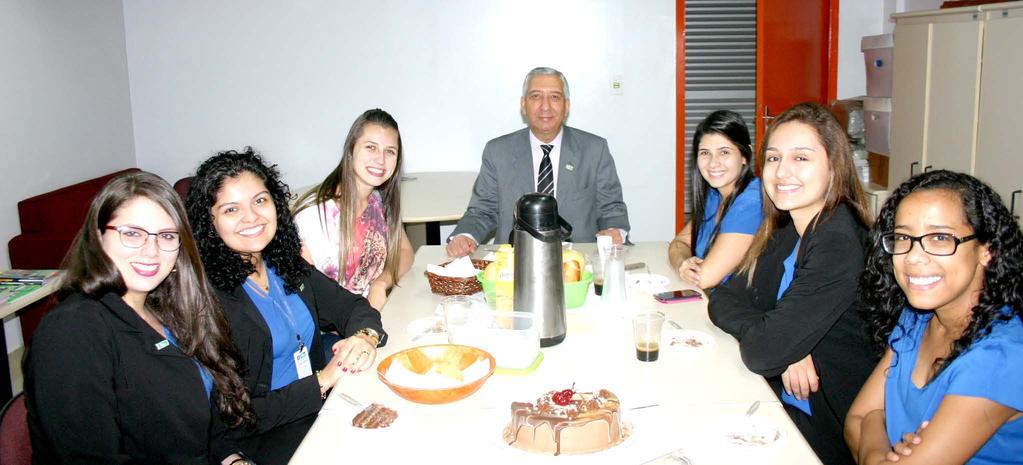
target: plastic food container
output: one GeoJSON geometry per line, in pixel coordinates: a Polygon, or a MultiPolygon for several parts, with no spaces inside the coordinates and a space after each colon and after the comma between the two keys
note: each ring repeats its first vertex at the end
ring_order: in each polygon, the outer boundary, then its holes
{"type": "Polygon", "coordinates": [[[564,282],[565,302],[566,308],[577,308],[583,306],[587,297],[590,285],[593,281],[593,274],[589,271],[583,271],[582,275],[580,280],[575,282],[564,282]]]}
{"type": "Polygon", "coordinates": [[[499,368],[514,369],[523,369],[529,367],[535,361],[540,350],[539,329],[540,317],[532,313],[508,311],[496,311],[479,308],[452,312],[445,314],[449,343],[477,347],[493,355],[499,368]]]}
{"type": "MultiPolygon", "coordinates": [[[[584,305],[588,295],[590,285],[593,281],[593,274],[589,271],[584,270],[580,280],[575,282],[564,282],[565,302],[566,309],[578,308],[584,305]]],[[[494,281],[485,279],[482,272],[477,275],[487,302],[493,307],[496,306],[496,287],[494,281]]]]}

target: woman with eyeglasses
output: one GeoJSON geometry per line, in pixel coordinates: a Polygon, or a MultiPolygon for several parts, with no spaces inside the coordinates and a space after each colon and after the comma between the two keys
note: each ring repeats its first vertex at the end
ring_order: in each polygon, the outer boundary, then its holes
{"type": "Polygon", "coordinates": [[[351,293],[307,263],[301,256],[299,236],[286,202],[290,195],[275,166],[269,166],[250,148],[243,152],[226,151],[209,158],[199,166],[187,196],[187,207],[201,255],[231,326],[232,336],[241,351],[245,365],[244,380],[251,392],[253,407],[258,418],[255,427],[233,431],[232,435],[260,465],[286,464],[317,416],[328,391],[347,376],[369,369],[375,360],[377,346],[387,342],[379,314],[364,297],[351,293]],[[336,332],[343,337],[326,351],[333,354],[328,363],[321,332],[336,332]]]}
{"type": "Polygon", "coordinates": [[[250,399],[239,374],[239,355],[230,339],[228,325],[202,268],[180,198],[167,182],[152,174],[141,172],[122,175],[110,181],[94,198],[84,223],[64,261],[59,305],[47,314],[36,331],[26,355],[25,393],[34,463],[99,464],[143,463],[166,464],[247,463],[223,437],[225,426],[239,427],[254,420],[250,399]]]}
{"type": "Polygon", "coordinates": [[[868,305],[874,345],[885,353],[852,405],[845,427],[846,440],[861,465],[895,462],[902,464],[1023,464],[1023,279],[1023,236],[1016,220],[990,187],[969,175],[940,170],[921,173],[899,186],[885,205],[871,234],[873,244],[861,283],[868,305]]]}
{"type": "Polygon", "coordinates": [[[853,462],[842,436],[845,414],[876,361],[870,353],[865,323],[858,312],[856,287],[864,262],[864,240],[870,220],[865,204],[865,196],[855,174],[846,133],[826,108],[810,103],[793,106],[778,116],[770,126],[761,149],[765,158],[762,172],[765,218],[737,274],[716,289],[709,302],[710,316],[715,325],[738,338],[742,358],[748,369],[765,377],[781,400],[788,414],[821,460],[828,465],[853,462]]]}
{"type": "Polygon", "coordinates": [[[740,115],[730,110],[719,110],[710,114],[696,127],[692,142],[693,155],[699,170],[699,176],[693,176],[693,218],[669,244],[669,261],[684,282],[706,289],[719,285],[738,267],[763,219],[760,180],[755,177],[753,169],[753,152],[748,127],[740,115]]]}

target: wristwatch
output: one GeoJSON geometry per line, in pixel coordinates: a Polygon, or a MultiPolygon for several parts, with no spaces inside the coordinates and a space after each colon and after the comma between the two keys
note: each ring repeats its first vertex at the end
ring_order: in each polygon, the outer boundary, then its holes
{"type": "Polygon", "coordinates": [[[375,348],[378,344],[379,346],[380,338],[379,333],[371,328],[364,328],[356,331],[354,334],[357,335],[363,335],[371,339],[375,348]]]}

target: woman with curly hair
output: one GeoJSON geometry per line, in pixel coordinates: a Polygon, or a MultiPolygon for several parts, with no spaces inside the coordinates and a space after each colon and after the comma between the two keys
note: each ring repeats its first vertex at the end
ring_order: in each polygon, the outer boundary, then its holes
{"type": "Polygon", "coordinates": [[[302,195],[296,203],[295,218],[303,244],[303,256],[318,269],[350,291],[365,296],[373,307],[380,310],[386,302],[388,290],[409,270],[413,261],[413,249],[402,227],[400,211],[400,191],[403,153],[398,125],[391,115],[381,109],[370,109],[355,120],[345,140],[339,164],[317,187],[302,195]]]}
{"type": "Polygon", "coordinates": [[[1023,236],[1016,221],[990,187],[969,175],[940,170],[921,173],[899,186],[884,206],[870,236],[873,241],[862,282],[875,345],[885,353],[851,407],[845,427],[846,440],[861,465],[895,462],[907,464],[990,464],[1023,463],[1023,299],[1023,236]]]}
{"type": "Polygon", "coordinates": [[[864,264],[864,239],[871,220],[865,205],[865,196],[855,174],[846,133],[826,108],[814,103],[798,104],[779,115],[768,129],[762,149],[765,161],[762,173],[765,218],[735,276],[716,289],[709,302],[710,317],[714,324],[737,338],[744,363],[752,371],[765,377],[781,400],[787,412],[824,464],[852,463],[842,435],[845,414],[876,361],[869,350],[866,325],[858,313],[855,289],[864,264]]]}
{"type": "Polygon", "coordinates": [[[379,315],[363,297],[350,293],[302,260],[297,230],[287,207],[289,192],[275,167],[267,166],[259,155],[249,149],[241,153],[233,151],[222,152],[205,161],[198,169],[188,193],[187,209],[201,254],[231,325],[231,333],[245,360],[244,380],[252,395],[252,402],[258,421],[254,428],[234,431],[237,440],[258,464],[283,464],[288,461],[316,417],[328,392],[343,375],[352,375],[369,368],[375,359],[377,345],[386,342],[379,315]],[[332,346],[333,357],[327,364],[320,331],[336,332],[344,338],[332,346]]]}
{"type": "Polygon", "coordinates": [[[755,177],[753,170],[753,152],[748,127],[740,115],[730,110],[718,110],[707,116],[696,128],[691,145],[700,176],[693,176],[693,218],[669,244],[669,260],[684,282],[706,289],[719,285],[737,268],[750,245],[763,218],[760,180],[755,177]]]}
{"type": "Polygon", "coordinates": [[[114,177],[94,198],[82,227],[64,260],[59,305],[44,317],[27,352],[25,390],[34,463],[100,464],[137,463],[189,464],[202,463],[246,463],[223,438],[224,426],[238,426],[254,420],[249,397],[239,373],[239,354],[230,339],[228,323],[205,276],[180,198],[167,182],[151,173],[137,172],[114,177]]]}

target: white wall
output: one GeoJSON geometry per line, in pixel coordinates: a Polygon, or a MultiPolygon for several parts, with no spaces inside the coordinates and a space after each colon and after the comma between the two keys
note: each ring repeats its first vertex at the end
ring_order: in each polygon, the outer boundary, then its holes
{"type": "Polygon", "coordinates": [[[9,259],[6,241],[20,232],[16,201],[66,185],[136,165],[130,108],[121,0],[92,0],[88,2],[73,0],[0,0],[0,101],[0,151],[4,165],[0,173],[0,212],[0,268],[9,268],[9,259]]]}
{"type": "Polygon", "coordinates": [[[252,145],[280,166],[292,188],[318,182],[336,163],[341,144],[354,118],[367,108],[382,107],[398,120],[407,154],[405,171],[478,170],[482,147],[488,139],[523,127],[518,103],[523,75],[534,66],[555,66],[568,76],[573,106],[568,124],[607,137],[617,164],[631,216],[634,240],[669,239],[673,234],[673,208],[667,206],[674,197],[674,2],[670,0],[516,1],[437,0],[360,2],[310,1],[299,2],[166,0],[141,2],[126,1],[124,7],[136,147],[140,166],[173,180],[185,176],[216,150],[252,145]],[[625,83],[623,95],[611,95],[610,80],[619,74],[625,83]]]}
{"type": "Polygon", "coordinates": [[[837,98],[842,99],[866,95],[866,80],[864,59],[860,47],[860,41],[863,36],[882,34],[885,19],[883,0],[847,0],[840,1],[839,28],[838,79],[837,98]]]}
{"type": "MultiPolygon", "coordinates": [[[[121,0],[92,0],[86,3],[75,0],[0,0],[0,122],[0,200],[0,269],[10,268],[7,241],[21,232],[16,205],[18,200],[114,171],[136,165],[130,108],[121,0]]],[[[20,325],[12,318],[8,349],[20,346],[20,325]]]]}

